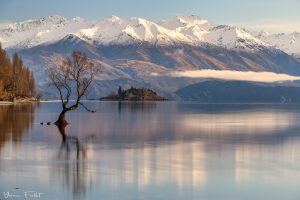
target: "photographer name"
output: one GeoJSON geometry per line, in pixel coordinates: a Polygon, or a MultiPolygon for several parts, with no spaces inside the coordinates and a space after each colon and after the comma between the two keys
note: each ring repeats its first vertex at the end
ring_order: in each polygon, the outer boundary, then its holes
{"type": "Polygon", "coordinates": [[[25,191],[22,193],[16,194],[16,193],[14,194],[8,191],[9,192],[3,192],[3,195],[4,199],[17,198],[23,198],[27,199],[36,198],[41,198],[41,197],[43,193],[34,191],[25,191]]]}

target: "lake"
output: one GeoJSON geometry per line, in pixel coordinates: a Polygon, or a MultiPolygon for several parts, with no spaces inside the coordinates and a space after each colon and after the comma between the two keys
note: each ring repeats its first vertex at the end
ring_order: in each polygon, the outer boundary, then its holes
{"type": "Polygon", "coordinates": [[[252,104],[202,104],[195,102],[88,102],[89,107],[96,109],[97,113],[88,113],[81,109],[67,113],[67,119],[70,123],[65,130],[60,130],[54,125],[41,125],[40,122],[52,122],[56,120],[60,107],[58,102],[43,103],[12,106],[0,106],[0,199],[36,199],[106,199],[104,200],[117,199],[133,200],[137,199],[228,200],[300,200],[300,105],[252,104]]]}

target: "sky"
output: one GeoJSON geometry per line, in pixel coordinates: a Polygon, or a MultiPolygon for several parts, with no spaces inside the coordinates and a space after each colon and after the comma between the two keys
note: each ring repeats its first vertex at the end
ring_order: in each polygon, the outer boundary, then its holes
{"type": "Polygon", "coordinates": [[[141,17],[156,22],[176,16],[183,15],[190,15],[194,14],[219,24],[224,24],[235,25],[247,28],[251,30],[266,30],[270,32],[285,32],[300,31],[300,0],[0,0],[0,21],[21,21],[38,18],[51,15],[60,15],[69,18],[77,16],[87,19],[99,20],[111,15],[115,15],[121,17],[141,17]]]}

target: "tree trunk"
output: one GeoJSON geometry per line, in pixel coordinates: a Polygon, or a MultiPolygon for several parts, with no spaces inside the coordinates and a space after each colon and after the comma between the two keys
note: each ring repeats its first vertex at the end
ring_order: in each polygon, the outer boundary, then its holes
{"type": "Polygon", "coordinates": [[[68,123],[65,118],[65,115],[68,110],[67,109],[63,109],[60,114],[56,122],[55,121],[55,125],[62,127],[64,127],[68,125],[68,123]]]}

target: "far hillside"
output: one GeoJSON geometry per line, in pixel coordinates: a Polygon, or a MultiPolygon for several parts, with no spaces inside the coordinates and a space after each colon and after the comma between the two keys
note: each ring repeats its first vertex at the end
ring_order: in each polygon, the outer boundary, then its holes
{"type": "Polygon", "coordinates": [[[176,95],[177,94],[181,100],[193,100],[208,103],[300,103],[300,87],[282,86],[276,86],[269,84],[252,83],[248,82],[238,81],[230,81],[213,80],[201,82],[187,86],[176,91],[176,95]]]}

